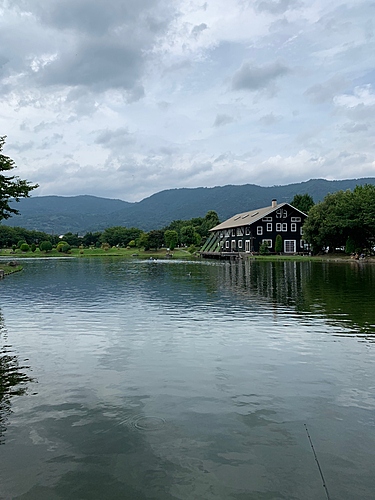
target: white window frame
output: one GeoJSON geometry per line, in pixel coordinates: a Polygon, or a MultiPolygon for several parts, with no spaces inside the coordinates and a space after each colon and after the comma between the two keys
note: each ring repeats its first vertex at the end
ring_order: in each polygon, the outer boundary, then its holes
{"type": "Polygon", "coordinates": [[[295,223],[291,223],[291,230],[292,232],[296,232],[297,230],[297,224],[295,223]]]}
{"type": "Polygon", "coordinates": [[[271,249],[272,247],[272,239],[262,239],[262,244],[266,242],[268,242],[269,243],[268,248],[271,249]]]}
{"type": "Polygon", "coordinates": [[[272,232],[272,222],[267,222],[266,227],[267,225],[267,232],[272,232]]]}
{"type": "Polygon", "coordinates": [[[232,237],[236,235],[236,228],[232,228],[231,231],[231,235],[232,237]]]}
{"type": "Polygon", "coordinates": [[[250,227],[248,226],[246,226],[246,229],[245,233],[246,235],[250,235],[250,227]]]}
{"type": "Polygon", "coordinates": [[[267,222],[272,222],[273,218],[272,220],[272,217],[264,217],[262,220],[262,221],[267,222]]]}
{"type": "Polygon", "coordinates": [[[225,248],[228,249],[229,249],[230,245],[230,243],[228,239],[225,243],[225,248]]]}
{"type": "Polygon", "coordinates": [[[300,229],[300,234],[303,235],[304,234],[303,231],[303,226],[301,226],[300,229]]]}
{"type": "Polygon", "coordinates": [[[291,217],[291,222],[301,222],[301,217],[291,217]]]}
{"type": "Polygon", "coordinates": [[[242,234],[242,229],[241,227],[237,227],[236,230],[236,235],[238,236],[242,236],[243,232],[242,234]]]}
{"type": "Polygon", "coordinates": [[[241,248],[242,250],[242,240],[238,240],[238,248],[240,249],[241,248]]]}
{"type": "Polygon", "coordinates": [[[231,251],[235,251],[236,247],[236,240],[232,239],[231,242],[231,251]]]}
{"type": "Polygon", "coordinates": [[[250,240],[245,240],[245,251],[246,253],[250,253],[250,240]]]}
{"type": "Polygon", "coordinates": [[[261,226],[257,226],[257,235],[263,235],[263,227],[261,226]]]}
{"type": "Polygon", "coordinates": [[[296,251],[296,240],[284,240],[284,253],[295,253],[296,251]],[[293,243],[293,250],[287,250],[287,246],[288,248],[290,243],[293,243]]]}
{"type": "Polygon", "coordinates": [[[287,232],[287,223],[282,223],[282,230],[283,232],[287,232]]]}
{"type": "Polygon", "coordinates": [[[300,242],[300,247],[304,249],[305,247],[305,240],[301,239],[300,242]]]}
{"type": "Polygon", "coordinates": [[[276,223],[276,230],[277,232],[281,232],[282,230],[282,224],[280,223],[276,223]]]}

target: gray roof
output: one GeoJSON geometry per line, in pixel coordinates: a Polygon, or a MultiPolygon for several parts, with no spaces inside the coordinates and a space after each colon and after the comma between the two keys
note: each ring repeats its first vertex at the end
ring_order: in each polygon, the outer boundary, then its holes
{"type": "MultiPolygon", "coordinates": [[[[248,225],[250,225],[277,210],[285,206],[292,206],[287,203],[282,203],[273,207],[271,206],[263,208],[257,209],[234,215],[234,216],[218,225],[209,231],[215,231],[225,229],[233,228],[248,225]]],[[[303,215],[306,216],[304,213],[294,207],[292,207],[303,215]]]]}

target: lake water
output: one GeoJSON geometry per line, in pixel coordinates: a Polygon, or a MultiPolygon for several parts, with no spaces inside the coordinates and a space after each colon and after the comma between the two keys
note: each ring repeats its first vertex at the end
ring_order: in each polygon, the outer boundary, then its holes
{"type": "Polygon", "coordinates": [[[45,500],[124,500],[205,500],[222,499],[245,500],[325,500],[329,495],[332,500],[375,499],[375,266],[356,263],[346,264],[299,262],[213,262],[141,261],[110,259],[29,260],[24,262],[24,271],[0,281],[0,499],[45,500]],[[306,431],[306,424],[327,486],[326,492],[306,431]]]}

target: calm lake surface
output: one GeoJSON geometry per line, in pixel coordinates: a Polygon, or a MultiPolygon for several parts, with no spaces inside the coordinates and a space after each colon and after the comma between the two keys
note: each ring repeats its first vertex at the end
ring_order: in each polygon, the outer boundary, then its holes
{"type": "Polygon", "coordinates": [[[0,499],[45,500],[189,499],[278,500],[323,500],[327,497],[306,431],[307,426],[332,500],[375,499],[375,266],[356,263],[347,264],[299,262],[212,262],[142,261],[111,259],[30,260],[24,262],[24,271],[0,281],[0,499]]]}

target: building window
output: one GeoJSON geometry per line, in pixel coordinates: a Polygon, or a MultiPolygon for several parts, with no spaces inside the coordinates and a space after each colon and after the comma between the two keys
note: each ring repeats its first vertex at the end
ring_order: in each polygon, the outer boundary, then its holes
{"type": "Polygon", "coordinates": [[[305,244],[305,240],[301,239],[300,242],[300,247],[303,248],[304,248],[305,244]]]}
{"type": "Polygon", "coordinates": [[[282,231],[285,232],[287,231],[287,223],[282,223],[282,231]]]}
{"type": "Polygon", "coordinates": [[[295,223],[291,223],[291,230],[292,232],[296,232],[297,230],[297,224],[295,223]]]}
{"type": "Polygon", "coordinates": [[[262,239],[262,244],[266,243],[268,244],[268,248],[271,249],[272,247],[272,239],[262,239]]]}
{"type": "Polygon", "coordinates": [[[262,235],[263,233],[263,227],[261,226],[257,226],[257,235],[262,235]]]}
{"type": "Polygon", "coordinates": [[[231,232],[231,236],[235,236],[236,235],[236,231],[234,227],[231,232]]]}
{"type": "Polygon", "coordinates": [[[276,223],[276,231],[281,232],[282,224],[280,223],[276,223]]]}
{"type": "Polygon", "coordinates": [[[250,228],[248,225],[246,228],[246,235],[250,235],[250,228]]]}
{"type": "Polygon", "coordinates": [[[242,240],[239,240],[238,243],[238,248],[242,248],[242,240]]]}
{"type": "Polygon", "coordinates": [[[267,232],[271,232],[272,230],[272,223],[269,223],[268,221],[267,226],[267,232]]]}
{"type": "Polygon", "coordinates": [[[236,240],[232,240],[231,243],[231,250],[234,251],[235,251],[236,247],[236,240]]]}
{"type": "Polygon", "coordinates": [[[301,217],[291,217],[291,222],[301,222],[301,217]]]}
{"type": "Polygon", "coordinates": [[[242,234],[242,230],[239,226],[236,230],[236,235],[238,236],[242,236],[243,232],[242,234]]]}
{"type": "Polygon", "coordinates": [[[287,216],[287,210],[283,209],[278,209],[276,212],[276,218],[286,218],[287,216]]]}
{"type": "Polygon", "coordinates": [[[287,253],[295,253],[296,249],[296,241],[294,240],[285,240],[284,243],[284,252],[287,253]]]}
{"type": "Polygon", "coordinates": [[[229,249],[229,243],[228,239],[225,243],[225,248],[228,249],[229,249]]]}
{"type": "Polygon", "coordinates": [[[272,217],[264,217],[262,220],[262,221],[267,222],[272,222],[272,217]]]}
{"type": "Polygon", "coordinates": [[[250,240],[246,240],[245,243],[245,252],[249,253],[250,251],[250,240]]]}
{"type": "Polygon", "coordinates": [[[303,227],[301,226],[300,230],[300,234],[303,235],[303,227]]]}

